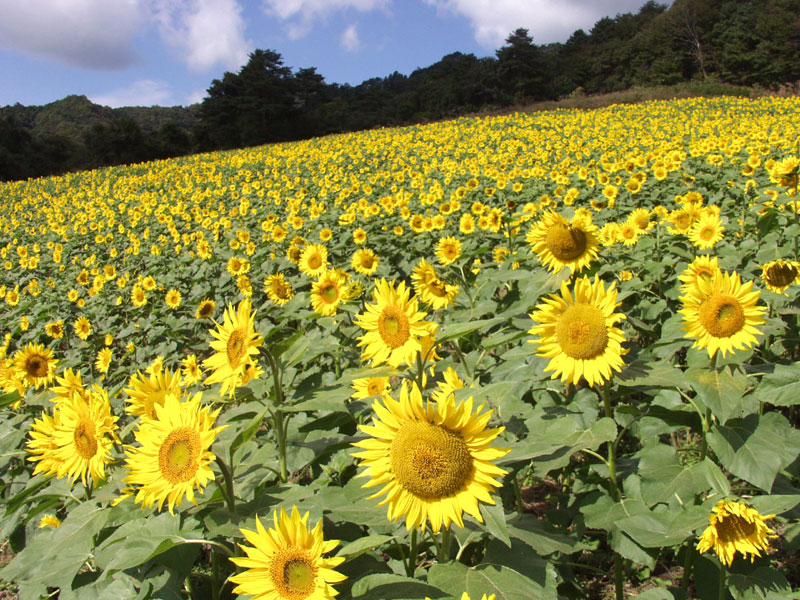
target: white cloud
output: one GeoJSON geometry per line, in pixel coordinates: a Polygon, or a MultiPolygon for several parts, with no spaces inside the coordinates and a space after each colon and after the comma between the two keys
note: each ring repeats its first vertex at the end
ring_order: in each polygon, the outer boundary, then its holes
{"type": "Polygon", "coordinates": [[[345,29],[340,38],[340,44],[347,52],[354,52],[360,48],[360,41],[355,24],[352,24],[345,29]]]}
{"type": "Polygon", "coordinates": [[[0,0],[0,46],[17,50],[24,53],[84,68],[100,70],[121,70],[138,61],[139,57],[132,47],[132,40],[140,31],[144,18],[144,12],[139,0],[0,0]]]}
{"type": "Polygon", "coordinates": [[[605,16],[614,16],[619,13],[631,12],[636,13],[647,0],[427,0],[423,1],[438,8],[442,14],[453,13],[466,17],[472,24],[476,41],[486,49],[495,50],[503,46],[508,34],[521,27],[528,29],[536,44],[566,41],[575,30],[582,29],[588,32],[598,20],[605,16]]]}
{"type": "Polygon", "coordinates": [[[311,30],[315,21],[324,20],[331,14],[349,9],[365,12],[388,9],[391,0],[263,0],[265,11],[268,15],[276,16],[283,21],[294,20],[287,24],[287,33],[291,39],[297,39],[306,36],[311,30]]]}
{"type": "Polygon", "coordinates": [[[253,43],[244,38],[245,23],[241,15],[241,8],[236,0],[153,0],[153,15],[158,23],[160,32],[164,41],[176,49],[180,60],[193,70],[200,72],[207,71],[218,65],[231,69],[245,64],[253,43]]]}
{"type": "Polygon", "coordinates": [[[107,93],[90,96],[90,100],[97,104],[114,108],[126,106],[152,106],[156,105],[165,106],[173,104],[172,94],[166,82],[150,80],[139,80],[129,86],[113,90],[107,93]]]}

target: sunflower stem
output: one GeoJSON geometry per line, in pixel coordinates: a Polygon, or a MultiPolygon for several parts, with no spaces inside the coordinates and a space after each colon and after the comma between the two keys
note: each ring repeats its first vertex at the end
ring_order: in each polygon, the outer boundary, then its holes
{"type": "MultiPolygon", "coordinates": [[[[607,452],[608,454],[607,463],[609,470],[609,490],[612,501],[616,503],[620,501],[620,494],[617,482],[615,453],[616,445],[615,441],[607,441],[607,452]]],[[[616,600],[624,600],[624,564],[621,556],[615,551],[614,554],[614,570],[615,592],[616,600]]],[[[609,380],[603,383],[602,393],[604,413],[607,418],[613,418],[613,414],[610,401],[610,389],[609,380]]]]}
{"type": "Polygon", "coordinates": [[[212,583],[211,588],[212,596],[212,600],[219,600],[220,596],[219,565],[219,557],[217,552],[212,548],[211,554],[212,570],[212,583]]]}
{"type": "Polygon", "coordinates": [[[447,562],[449,559],[450,550],[451,532],[450,526],[449,525],[442,530],[441,542],[437,558],[438,562],[441,563],[447,562]]]}
{"type": "Polygon", "coordinates": [[[686,549],[686,556],[685,556],[683,572],[681,583],[681,589],[684,593],[688,591],[694,559],[696,554],[696,552],[692,544],[688,543],[686,549]]]}
{"type": "Polygon", "coordinates": [[[219,467],[223,477],[223,486],[219,486],[222,495],[230,512],[235,512],[235,498],[233,484],[233,474],[231,470],[225,462],[220,456],[216,456],[215,461],[219,467]]]}
{"type": "Polygon", "coordinates": [[[416,569],[417,553],[417,530],[415,527],[411,533],[408,561],[406,565],[406,572],[408,577],[413,577],[416,569]]]}
{"type": "Polygon", "coordinates": [[[273,427],[275,434],[278,448],[279,462],[279,476],[281,483],[286,483],[288,479],[287,461],[286,454],[286,442],[288,423],[288,419],[284,420],[284,414],[281,410],[277,410],[272,413],[273,421],[273,427]]]}
{"type": "Polygon", "coordinates": [[[719,583],[718,596],[718,600],[725,600],[727,591],[726,586],[726,580],[727,570],[725,564],[721,562],[720,565],[719,583]]]}
{"type": "Polygon", "coordinates": [[[524,509],[521,492],[521,488],[518,476],[518,473],[513,476],[513,484],[518,513],[522,516],[524,509]]]}

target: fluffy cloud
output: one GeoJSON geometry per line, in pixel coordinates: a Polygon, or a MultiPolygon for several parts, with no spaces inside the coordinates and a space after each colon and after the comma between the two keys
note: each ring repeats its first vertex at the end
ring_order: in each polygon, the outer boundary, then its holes
{"type": "Polygon", "coordinates": [[[355,23],[345,29],[340,38],[340,44],[347,52],[355,52],[360,46],[360,42],[355,23]]]}
{"type": "Polygon", "coordinates": [[[90,96],[90,100],[97,104],[114,108],[126,106],[152,106],[157,105],[164,106],[173,104],[172,94],[166,82],[150,80],[139,80],[124,88],[119,88],[108,93],[90,96]]]}
{"type": "Polygon", "coordinates": [[[333,13],[348,9],[353,9],[364,12],[380,9],[388,9],[391,0],[263,0],[266,14],[277,16],[283,21],[291,21],[287,26],[287,33],[291,39],[297,39],[305,36],[310,32],[315,21],[326,18],[333,13]]]}
{"type": "Polygon", "coordinates": [[[628,12],[637,12],[646,0],[528,0],[524,1],[516,0],[425,0],[425,2],[438,8],[442,14],[453,13],[463,16],[471,22],[476,41],[487,49],[496,49],[501,47],[510,33],[521,27],[527,28],[537,44],[564,41],[577,29],[589,30],[601,17],[628,12]]]}
{"type": "Polygon", "coordinates": [[[145,16],[143,8],[138,0],[38,0],[34,1],[0,0],[0,45],[28,54],[65,63],[73,66],[101,70],[118,70],[126,68],[138,60],[137,54],[132,47],[132,41],[141,28],[145,16]]]}
{"type": "Polygon", "coordinates": [[[227,68],[239,67],[247,61],[248,52],[252,49],[252,43],[246,40],[244,36],[245,23],[241,15],[241,8],[236,0],[153,0],[152,10],[163,39],[177,50],[180,60],[193,70],[199,72],[207,71],[219,64],[227,68]]]}

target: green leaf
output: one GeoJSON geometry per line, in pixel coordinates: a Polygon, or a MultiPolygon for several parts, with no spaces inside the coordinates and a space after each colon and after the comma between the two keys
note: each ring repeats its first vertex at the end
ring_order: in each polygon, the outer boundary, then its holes
{"type": "Polygon", "coordinates": [[[492,505],[483,503],[480,504],[480,512],[483,519],[485,528],[492,536],[501,541],[507,546],[511,547],[511,542],[502,503],[499,499],[494,498],[496,504],[492,505]]]}
{"type": "Polygon", "coordinates": [[[646,361],[636,361],[627,365],[615,379],[623,387],[670,387],[685,388],[687,385],[686,378],[682,370],[675,367],[670,362],[650,360],[646,361]]]}
{"type": "Polygon", "coordinates": [[[229,452],[229,456],[233,457],[236,451],[253,437],[260,427],[270,407],[264,407],[264,409],[249,421],[244,428],[239,431],[231,443],[229,452]]]}
{"type": "Polygon", "coordinates": [[[670,503],[677,497],[681,503],[689,503],[693,501],[695,494],[705,491],[710,487],[706,477],[705,468],[698,465],[687,466],[681,465],[678,459],[676,450],[672,446],[665,444],[658,444],[642,449],[639,455],[640,459],[638,472],[641,478],[642,499],[651,506],[661,502],[670,503]]]}
{"type": "Polygon", "coordinates": [[[751,396],[744,395],[748,385],[747,378],[737,371],[734,375],[726,368],[713,369],[709,368],[691,368],[686,371],[686,378],[699,397],[719,420],[722,424],[733,418],[740,417],[757,409],[757,401],[751,396]]]}
{"type": "Polygon", "coordinates": [[[434,599],[447,597],[446,593],[433,585],[414,579],[394,574],[380,573],[367,575],[357,580],[351,590],[351,597],[355,600],[421,600],[427,597],[434,599]]]}
{"type": "Polygon", "coordinates": [[[787,406],[800,404],[800,394],[798,391],[798,381],[800,381],[800,363],[797,362],[787,366],[776,364],[773,372],[763,377],[756,391],[757,398],[761,401],[769,403],[775,406],[787,406]]]}
{"type": "Polygon", "coordinates": [[[394,537],[390,535],[370,535],[358,539],[343,546],[339,551],[337,555],[346,557],[348,561],[369,551],[379,547],[394,537]]]}
{"type": "MultiPolygon", "coordinates": [[[[460,594],[465,592],[472,598],[481,598],[483,594],[489,595],[496,594],[496,600],[529,600],[533,598],[540,600],[556,600],[557,596],[554,571],[551,565],[539,559],[527,557],[536,573],[535,579],[527,577],[518,571],[501,564],[486,563],[470,568],[460,563],[433,564],[428,573],[428,581],[456,598],[460,598],[460,594]]],[[[505,548],[497,543],[498,548],[505,548]]]]}
{"type": "Polygon", "coordinates": [[[762,515],[776,514],[777,515],[787,512],[800,505],[800,495],[795,494],[791,495],[778,495],[756,496],[751,499],[748,499],[748,503],[762,515]]]}
{"type": "Polygon", "coordinates": [[[546,556],[555,552],[561,552],[565,554],[569,554],[586,548],[585,544],[557,529],[545,521],[524,513],[509,520],[508,529],[510,536],[520,540],[532,548],[539,556],[546,556]]]}
{"type": "Polygon", "coordinates": [[[439,327],[436,334],[437,343],[441,343],[452,339],[456,339],[473,332],[485,329],[487,330],[494,325],[501,322],[505,322],[505,319],[500,317],[480,320],[469,320],[458,322],[447,323],[439,327]]]}
{"type": "Polygon", "coordinates": [[[728,588],[735,600],[789,600],[797,598],[783,574],[769,567],[759,567],[744,573],[729,573],[727,580],[728,588]]]}

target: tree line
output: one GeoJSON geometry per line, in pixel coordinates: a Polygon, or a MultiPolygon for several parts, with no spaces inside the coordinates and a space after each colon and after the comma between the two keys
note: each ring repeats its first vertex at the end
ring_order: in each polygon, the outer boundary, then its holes
{"type": "Polygon", "coordinates": [[[671,85],[692,80],[717,81],[736,85],[770,87],[800,80],[800,0],[676,0],[669,6],[650,0],[637,12],[601,18],[590,31],[576,30],[565,43],[537,45],[526,28],[515,29],[491,58],[453,52],[432,65],[405,75],[395,72],[383,78],[372,78],[356,86],[327,83],[314,67],[291,70],[277,51],[256,49],[237,73],[227,72],[219,79],[213,80],[203,101],[178,116],[160,114],[155,128],[148,111],[169,110],[160,107],[127,109],[127,113],[84,127],[79,134],[33,133],[5,109],[0,109],[0,179],[15,179],[87,168],[176,156],[195,152],[244,147],[369,128],[417,123],[567,96],[615,92],[637,86],[671,85]]]}

